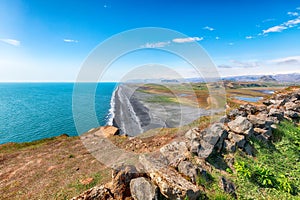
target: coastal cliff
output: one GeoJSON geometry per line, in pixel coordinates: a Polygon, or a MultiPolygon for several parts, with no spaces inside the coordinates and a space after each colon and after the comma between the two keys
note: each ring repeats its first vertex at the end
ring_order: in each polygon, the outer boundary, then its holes
{"type": "Polygon", "coordinates": [[[72,137],[62,136],[29,143],[13,143],[0,145],[0,199],[69,199],[73,197],[77,200],[98,199],[201,199],[259,199],[263,196],[269,199],[298,199],[300,189],[299,159],[300,130],[299,126],[300,114],[300,92],[299,87],[292,87],[276,93],[272,96],[256,104],[244,104],[240,106],[235,105],[227,110],[227,114],[218,122],[210,124],[209,117],[201,117],[197,122],[184,127],[179,131],[175,128],[163,128],[157,135],[145,138],[118,135],[117,129],[113,127],[106,127],[96,128],[84,134],[80,137],[72,137]],[[103,150],[107,150],[107,159],[114,163],[112,156],[115,152],[101,147],[109,145],[104,139],[108,140],[117,147],[131,153],[139,158],[136,165],[105,166],[97,160],[94,154],[102,155],[103,150]]]}

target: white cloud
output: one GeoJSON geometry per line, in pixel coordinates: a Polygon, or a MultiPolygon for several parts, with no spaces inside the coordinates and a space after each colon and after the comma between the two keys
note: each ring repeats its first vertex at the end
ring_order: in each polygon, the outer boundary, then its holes
{"type": "Polygon", "coordinates": [[[235,44],[231,42],[232,43],[228,43],[228,45],[233,46],[235,44]]]}
{"type": "Polygon", "coordinates": [[[294,17],[299,15],[299,13],[297,12],[288,12],[287,14],[290,16],[294,16],[294,17]]]}
{"type": "Polygon", "coordinates": [[[68,39],[63,39],[64,42],[71,43],[78,43],[78,40],[68,39]]]}
{"type": "Polygon", "coordinates": [[[284,25],[290,27],[288,28],[294,27],[294,26],[299,24],[300,22],[300,17],[297,18],[292,20],[290,20],[284,23],[284,25]]]}
{"type": "Polygon", "coordinates": [[[207,26],[203,28],[203,29],[211,31],[214,31],[215,29],[211,27],[207,26]]]}
{"type": "Polygon", "coordinates": [[[275,32],[281,32],[286,29],[287,29],[287,27],[282,25],[278,25],[273,27],[266,29],[268,30],[263,30],[263,34],[265,34],[275,32]]]}
{"type": "Polygon", "coordinates": [[[217,36],[215,39],[218,40],[221,38],[217,36]]]}
{"type": "Polygon", "coordinates": [[[166,42],[162,42],[150,43],[145,43],[147,44],[140,46],[143,48],[155,48],[164,47],[170,44],[170,41],[166,42]]]}
{"type": "Polygon", "coordinates": [[[249,39],[253,39],[255,37],[251,36],[247,36],[244,38],[249,39]]]}
{"type": "Polygon", "coordinates": [[[295,19],[289,20],[279,25],[274,26],[269,28],[265,30],[263,30],[263,35],[270,33],[277,32],[281,32],[286,29],[292,28],[298,25],[299,23],[300,25],[300,17],[298,12],[288,12],[287,14],[290,16],[296,17],[295,19]]]}
{"type": "Polygon", "coordinates": [[[300,63],[300,56],[290,56],[288,57],[280,58],[268,61],[269,63],[273,63],[279,65],[299,65],[300,63]]]}
{"type": "Polygon", "coordinates": [[[20,46],[21,42],[17,40],[13,39],[0,39],[0,41],[1,41],[8,44],[15,46],[20,46]]]}
{"type": "Polygon", "coordinates": [[[174,43],[185,43],[197,41],[201,41],[205,38],[201,37],[188,37],[186,38],[176,38],[172,40],[174,43]]]}
{"type": "Polygon", "coordinates": [[[300,7],[295,8],[298,10],[300,10],[300,7]]]}

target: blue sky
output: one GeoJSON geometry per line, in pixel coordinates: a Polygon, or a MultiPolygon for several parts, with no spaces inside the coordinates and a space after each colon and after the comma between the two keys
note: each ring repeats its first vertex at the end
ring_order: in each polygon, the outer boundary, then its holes
{"type": "MultiPolygon", "coordinates": [[[[222,76],[253,74],[270,74],[300,72],[300,2],[292,0],[276,0],[272,1],[262,0],[197,1],[151,0],[136,1],[130,0],[91,0],[87,1],[79,0],[1,0],[0,7],[0,82],[11,81],[75,81],[82,64],[91,51],[100,43],[112,36],[126,30],[143,27],[161,27],[175,30],[187,35],[187,38],[181,38],[181,43],[198,42],[208,53],[222,76]]],[[[154,62],[170,66],[182,72],[184,77],[192,77],[193,73],[189,65],[175,56],[153,50],[125,55],[112,65],[111,69],[102,80],[107,81],[115,81],[133,66],[154,62]]],[[[169,45],[170,41],[160,40],[148,43],[148,47],[153,47],[161,45],[169,45]]]]}

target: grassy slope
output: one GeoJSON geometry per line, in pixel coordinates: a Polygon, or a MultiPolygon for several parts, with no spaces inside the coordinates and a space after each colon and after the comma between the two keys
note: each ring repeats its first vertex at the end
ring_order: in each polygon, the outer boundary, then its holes
{"type": "MultiPolygon", "coordinates": [[[[300,127],[295,126],[289,122],[283,122],[275,132],[275,141],[271,144],[267,145],[254,140],[252,142],[257,151],[255,157],[246,156],[243,152],[237,151],[234,156],[235,163],[232,171],[229,167],[220,171],[214,167],[211,173],[213,181],[210,184],[206,183],[207,193],[210,199],[233,199],[233,198],[221,191],[218,186],[218,181],[220,176],[224,176],[233,181],[237,187],[236,194],[237,192],[238,199],[274,199],[300,199],[300,131],[300,127]]],[[[212,162],[220,162],[217,157],[211,159],[216,159],[212,162]]]]}

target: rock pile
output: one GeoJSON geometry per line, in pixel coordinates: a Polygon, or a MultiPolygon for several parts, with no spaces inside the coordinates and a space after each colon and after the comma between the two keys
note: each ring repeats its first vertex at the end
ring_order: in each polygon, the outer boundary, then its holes
{"type": "MultiPolygon", "coordinates": [[[[210,164],[206,161],[209,157],[215,154],[221,155],[233,153],[238,149],[240,149],[250,156],[254,154],[254,150],[249,141],[252,137],[260,141],[268,144],[273,138],[273,131],[278,123],[285,119],[299,123],[300,115],[300,90],[284,94],[276,94],[271,98],[263,102],[262,106],[256,106],[249,104],[243,105],[236,109],[233,109],[217,123],[212,124],[204,130],[200,130],[196,128],[189,130],[180,141],[175,141],[162,147],[158,155],[147,156],[142,154],[139,159],[142,170],[138,170],[133,166],[121,166],[113,171],[112,182],[105,185],[94,187],[72,200],[113,199],[128,199],[141,200],[162,199],[184,199],[195,200],[201,198],[205,198],[203,187],[197,185],[197,177],[209,181],[208,173],[210,164]]],[[[220,176],[220,187],[226,192],[236,198],[235,189],[235,185],[230,181],[220,176]]]]}

